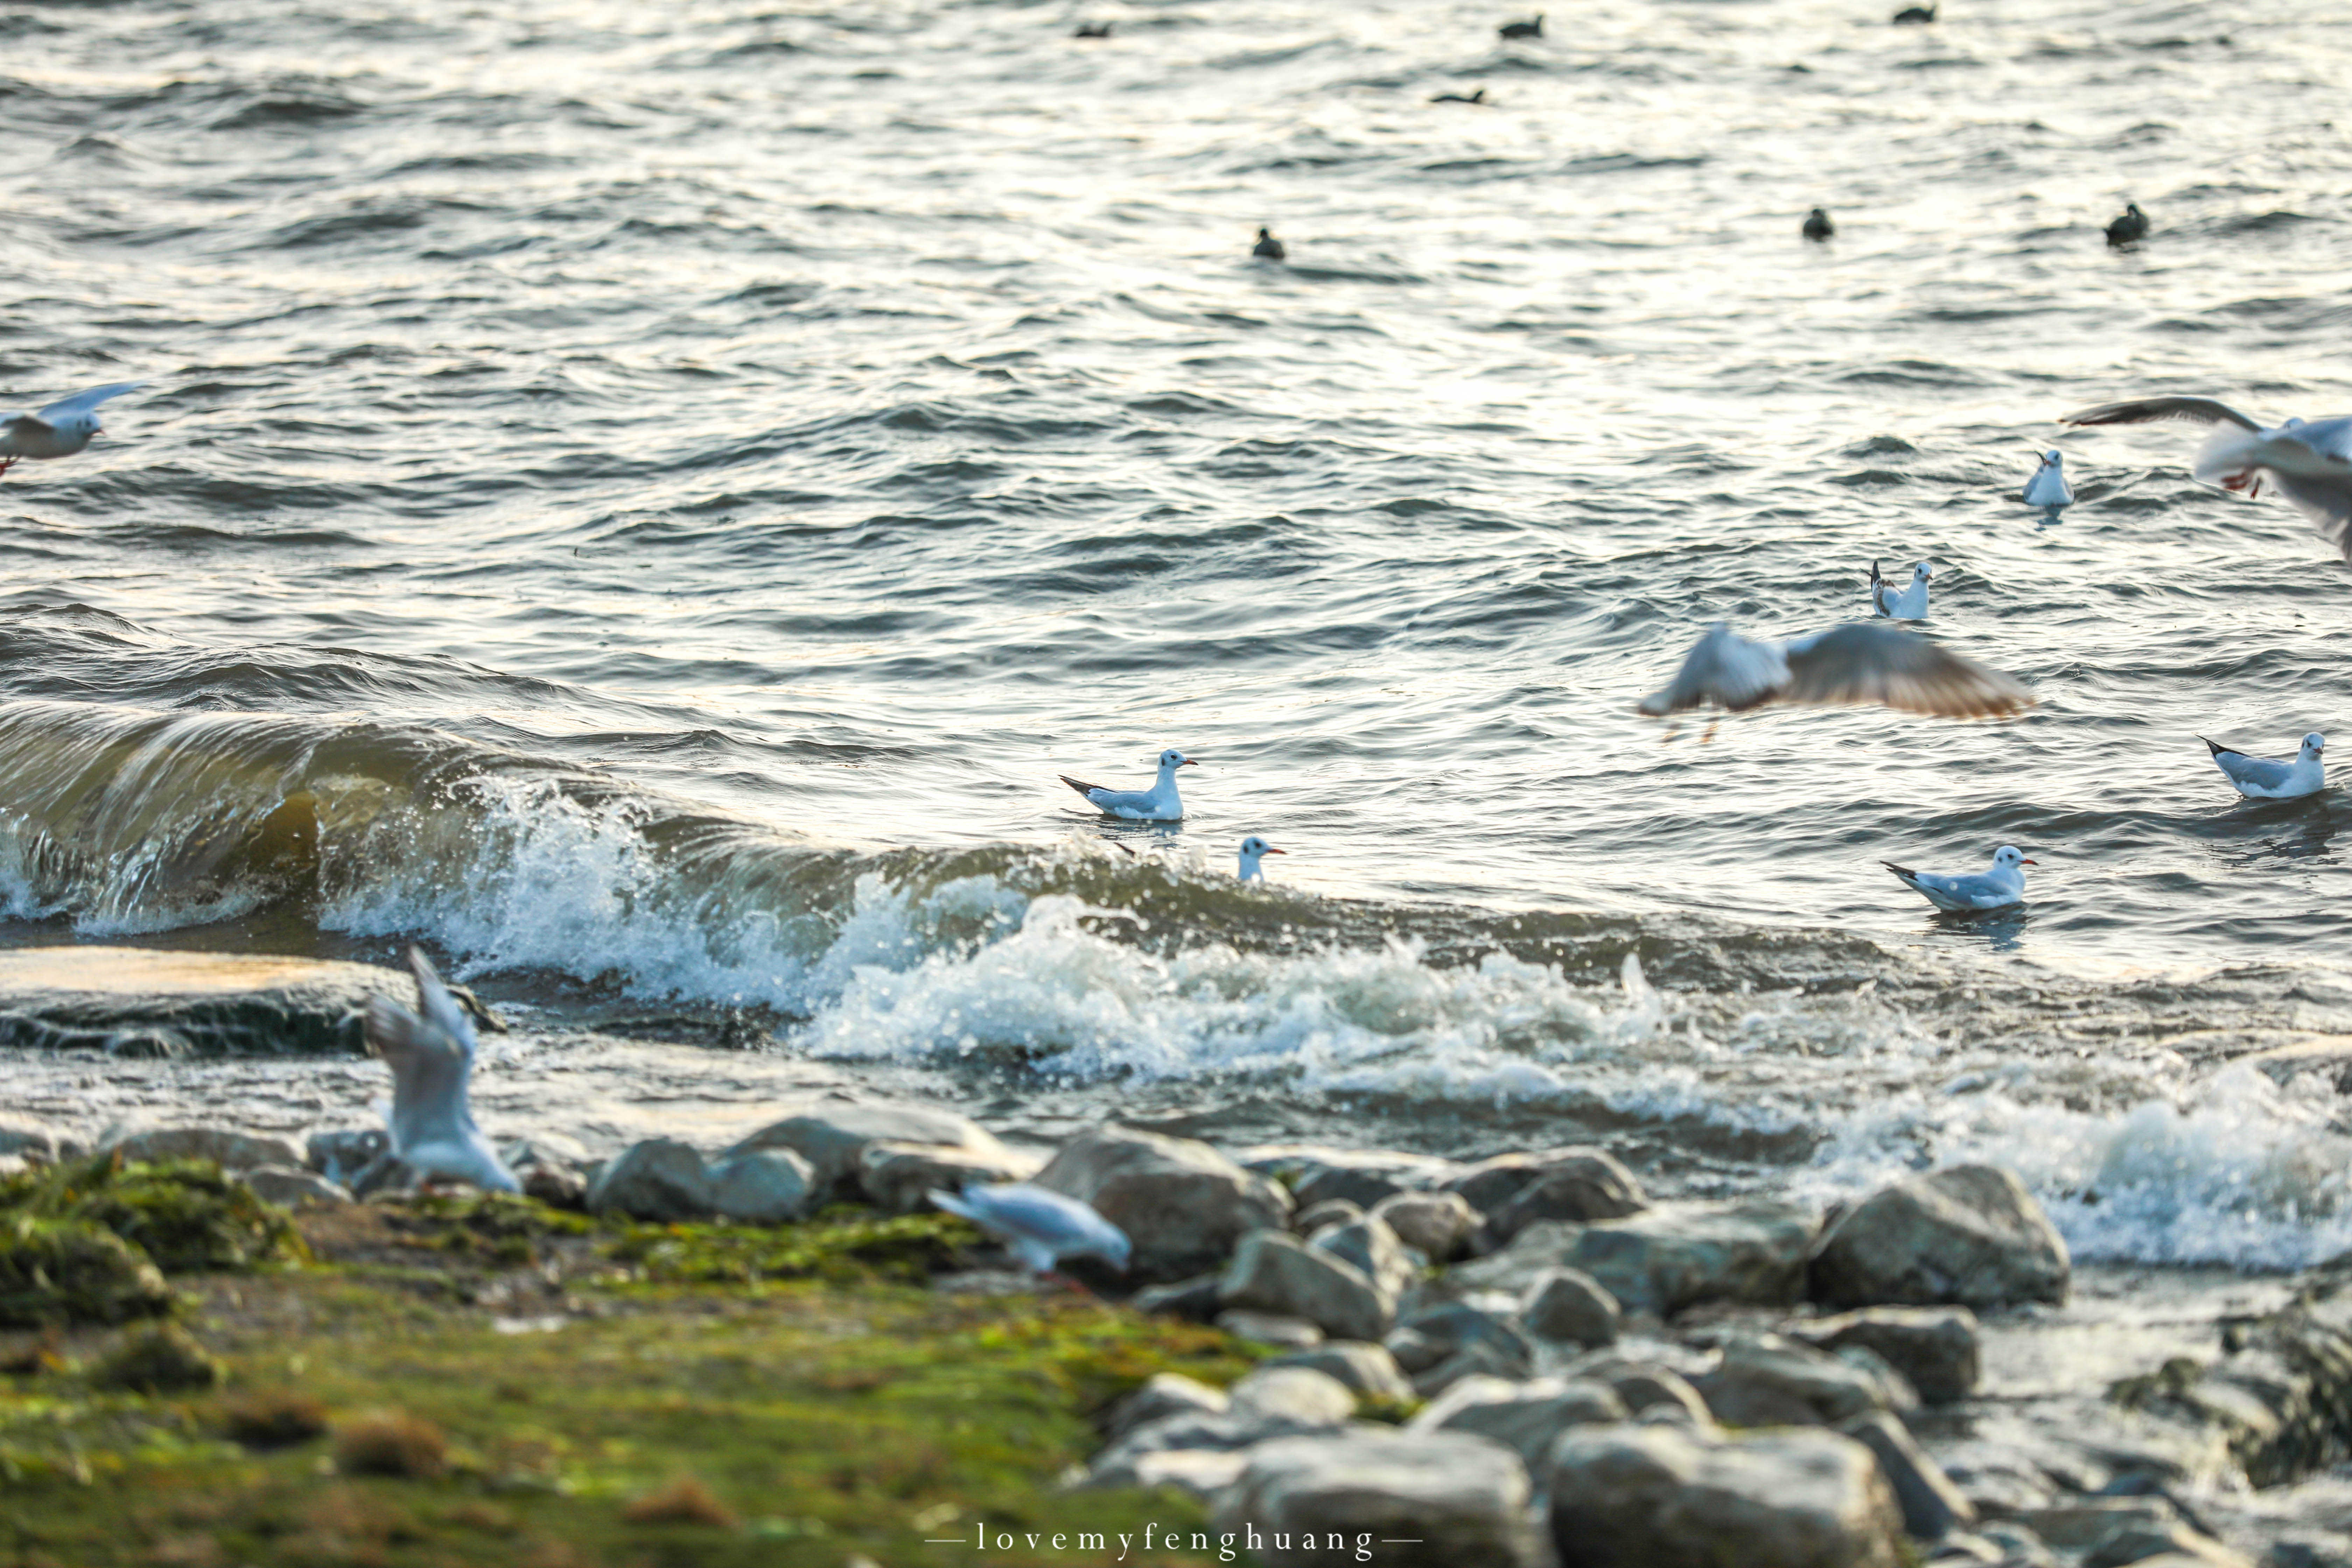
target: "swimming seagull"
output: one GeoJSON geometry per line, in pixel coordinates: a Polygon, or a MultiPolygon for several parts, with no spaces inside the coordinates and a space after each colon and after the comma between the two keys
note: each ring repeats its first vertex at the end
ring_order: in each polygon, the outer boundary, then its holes
{"type": "Polygon", "coordinates": [[[1931,24],[1937,20],[1937,4],[1931,3],[1925,5],[1911,5],[1896,13],[1892,19],[1894,25],[1910,25],[1931,24]]]}
{"type": "Polygon", "coordinates": [[[1268,854],[1287,854],[1284,850],[1270,845],[1259,836],[1252,835],[1244,839],[1240,845],[1238,879],[1242,881],[1263,880],[1262,858],[1268,854]]]}
{"type": "Polygon", "coordinates": [[[1542,37],[1544,14],[1538,13],[1531,20],[1515,21],[1502,25],[1497,29],[1499,36],[1506,39],[1519,39],[1542,37]]]}
{"type": "Polygon", "coordinates": [[[2100,426],[2177,420],[2218,426],[2199,452],[2191,473],[2200,481],[2258,498],[2264,479],[2310,520],[2322,537],[2352,561],[2352,416],[2335,416],[2309,421],[2294,417],[2271,429],[2216,399],[2195,396],[2167,396],[2100,405],[2062,416],[2063,425],[2100,426]]]}
{"type": "Polygon", "coordinates": [[[940,1190],[929,1191],[929,1200],[941,1210],[962,1216],[1005,1243],[1034,1274],[1052,1273],[1063,1257],[1093,1255],[1124,1273],[1129,1259],[1131,1243],[1128,1236],[1087,1204],[1030,1184],[967,1184],[961,1196],[940,1190]]]}
{"type": "Polygon", "coordinates": [[[499,1158],[472,1119],[468,1100],[468,1079],[478,1047],[473,1022],[420,949],[412,946],[407,958],[417,986],[419,1006],[415,1014],[382,994],[369,997],[362,1027],[369,1047],[388,1063],[394,1077],[394,1103],[388,1121],[392,1154],[425,1178],[467,1182],[485,1190],[520,1192],[520,1183],[499,1158]]]}
{"type": "Polygon", "coordinates": [[[1928,610],[1931,565],[1925,562],[1915,563],[1911,584],[1899,591],[1881,577],[1878,561],[1873,560],[1869,582],[1874,613],[1882,617],[1909,620],[1925,619],[1928,610]]]}
{"type": "Polygon", "coordinates": [[[1286,258],[1286,248],[1282,241],[1272,237],[1268,228],[1262,226],[1257,232],[1257,239],[1251,255],[1256,258],[1280,261],[1286,258]]]}
{"type": "Polygon", "coordinates": [[[1887,862],[1880,862],[1941,911],[1960,912],[2006,908],[2023,901],[2024,883],[2021,867],[2037,865],[2014,847],[2004,846],[1997,849],[1990,870],[1976,875],[1946,876],[1918,872],[1887,862]]]}
{"type": "Polygon", "coordinates": [[[2063,455],[2056,448],[2042,453],[2036,472],[2029,479],[2021,495],[2026,504],[2049,510],[2053,512],[2074,503],[2074,496],[2063,471],[2063,455]]]}
{"type": "Polygon", "coordinates": [[[2034,700],[2019,682],[1908,630],[1870,623],[1848,623],[1821,633],[1780,641],[1748,639],[1718,621],[1693,647],[1671,683],[1641,700],[1637,710],[1654,717],[1709,704],[1738,711],[1775,702],[1806,705],[1877,703],[1899,710],[1948,717],[2005,716],[2033,705],[2034,700]]]}
{"type": "Polygon", "coordinates": [[[2205,740],[2214,762],[2242,795],[2259,799],[2291,799],[2315,794],[2325,788],[2323,754],[2325,742],[2323,734],[2314,731],[2304,736],[2296,757],[2291,762],[2256,758],[2205,740]]]}
{"type": "Polygon", "coordinates": [[[102,403],[146,385],[144,382],[129,382],[92,388],[46,405],[36,414],[0,414],[0,475],[22,458],[51,459],[80,452],[103,427],[96,411],[102,403]]]}
{"type": "Polygon", "coordinates": [[[1433,96],[1428,101],[1432,103],[1458,103],[1469,105],[1483,105],[1487,89],[1482,87],[1466,96],[1452,92],[1446,92],[1433,96]]]}
{"type": "Polygon", "coordinates": [[[1803,238],[1813,241],[1826,241],[1836,233],[1835,226],[1825,209],[1817,206],[1811,209],[1801,226],[1803,238]]]}
{"type": "Polygon", "coordinates": [[[2121,248],[2134,244],[2145,238],[2149,231],[2149,220],[2135,203],[2127,203],[2125,212],[2109,222],[2105,230],[2105,241],[2110,247],[2121,248]]]}
{"type": "Polygon", "coordinates": [[[1198,763],[1175,748],[1169,748],[1160,754],[1156,783],[1146,791],[1120,791],[1083,782],[1066,775],[1056,776],[1108,816],[1139,821],[1174,821],[1182,819],[1183,810],[1174,776],[1177,768],[1198,763]]]}

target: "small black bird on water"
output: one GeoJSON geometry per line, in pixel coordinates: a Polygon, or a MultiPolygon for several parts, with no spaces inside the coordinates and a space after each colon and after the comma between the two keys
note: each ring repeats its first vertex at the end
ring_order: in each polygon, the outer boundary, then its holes
{"type": "Polygon", "coordinates": [[[2112,247],[2124,247],[2145,238],[2149,230],[2149,220],[2135,203],[2127,203],[2125,212],[2111,221],[2105,230],[2106,244],[2112,247]]]}
{"type": "Polygon", "coordinates": [[[1467,96],[1448,92],[1436,95],[1428,100],[1433,103],[1482,104],[1485,100],[1486,89],[1482,87],[1467,96]]]}
{"type": "Polygon", "coordinates": [[[1891,20],[1896,25],[1932,24],[1937,20],[1937,0],[1925,5],[1911,5],[1895,15],[1891,20]]]}
{"type": "Polygon", "coordinates": [[[1509,22],[1498,27],[1498,35],[1506,39],[1516,39],[1543,37],[1543,21],[1544,14],[1538,13],[1531,20],[1509,22]]]}
{"type": "Polygon", "coordinates": [[[1252,251],[1253,258],[1280,261],[1286,258],[1286,250],[1282,242],[1272,236],[1267,228],[1261,226],[1257,232],[1257,240],[1252,251]]]}
{"type": "Polygon", "coordinates": [[[1071,36],[1076,39],[1108,39],[1112,34],[1112,25],[1108,22],[1082,23],[1071,36]]]}
{"type": "Polygon", "coordinates": [[[1825,210],[1818,206],[1811,208],[1801,229],[1804,238],[1813,241],[1825,241],[1835,234],[1835,226],[1825,210]]]}

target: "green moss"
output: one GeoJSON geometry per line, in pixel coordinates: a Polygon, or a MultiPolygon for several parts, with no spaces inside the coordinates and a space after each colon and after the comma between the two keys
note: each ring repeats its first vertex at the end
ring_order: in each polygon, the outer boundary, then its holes
{"type": "Polygon", "coordinates": [[[140,1251],[111,1232],[81,1220],[44,1218],[23,1213],[0,1215],[0,1326],[23,1328],[53,1323],[114,1323],[168,1312],[173,1298],[161,1274],[140,1251]]]}
{"type": "Polygon", "coordinates": [[[104,1227],[137,1247],[165,1273],[248,1270],[268,1263],[300,1260],[308,1255],[286,1212],[268,1205],[209,1162],[124,1163],[110,1155],[48,1167],[0,1186],[0,1213],[80,1222],[104,1227]]]}
{"type": "Polygon", "coordinates": [[[830,1209],[803,1225],[777,1227],[712,1225],[632,1226],[607,1250],[615,1260],[639,1267],[649,1280],[664,1282],[745,1283],[814,1278],[844,1282],[872,1278],[913,1282],[956,1266],[961,1252],[985,1239],[967,1221],[938,1213],[884,1218],[846,1205],[830,1209]]]}
{"type": "Polygon", "coordinates": [[[94,1387],[128,1390],[151,1394],[215,1387],[223,1381],[223,1368],[217,1360],[182,1328],[170,1324],[161,1324],[134,1333],[91,1371],[89,1380],[94,1387]]]}

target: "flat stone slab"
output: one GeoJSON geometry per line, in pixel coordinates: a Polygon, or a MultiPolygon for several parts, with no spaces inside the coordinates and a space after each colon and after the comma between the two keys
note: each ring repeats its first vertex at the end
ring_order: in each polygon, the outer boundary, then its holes
{"type": "Polygon", "coordinates": [[[67,946],[0,951],[0,1047],[94,1051],[137,1057],[360,1054],[362,1050],[360,1014],[371,994],[411,999],[415,984],[406,975],[369,964],[286,956],[225,954],[103,946],[67,946]]]}

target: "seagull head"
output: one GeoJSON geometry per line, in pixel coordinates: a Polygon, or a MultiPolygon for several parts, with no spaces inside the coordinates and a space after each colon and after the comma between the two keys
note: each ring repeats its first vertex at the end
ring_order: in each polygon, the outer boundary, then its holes
{"type": "Polygon", "coordinates": [[[2305,734],[2301,743],[2301,750],[2305,757],[2316,757],[2323,752],[2325,745],[2324,735],[2315,731],[2305,734]]]}
{"type": "Polygon", "coordinates": [[[2021,867],[2038,865],[2036,861],[2024,857],[2020,849],[2012,846],[2003,846],[1997,850],[1993,862],[1996,869],[2015,869],[2021,867]]]}
{"type": "Polygon", "coordinates": [[[1915,564],[1914,573],[1914,583],[1924,582],[1932,576],[1933,567],[1927,563],[1922,562],[1915,564]]]}
{"type": "Polygon", "coordinates": [[[2054,448],[2042,454],[2041,461],[2044,467],[2060,468],[2063,463],[2062,453],[2054,448]]]}
{"type": "Polygon", "coordinates": [[[1266,854],[1287,854],[1284,850],[1270,845],[1261,837],[1253,834],[1244,840],[1239,847],[1240,877],[1245,880],[1260,876],[1260,860],[1266,854]]]}
{"type": "Polygon", "coordinates": [[[1188,757],[1179,750],[1171,747],[1163,751],[1159,757],[1159,768],[1164,773],[1184,765],[1197,765],[1193,759],[1188,757]]]}

